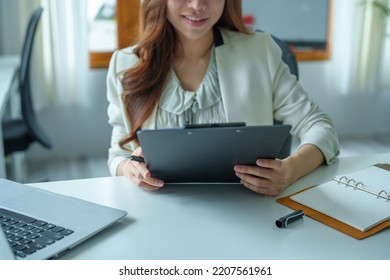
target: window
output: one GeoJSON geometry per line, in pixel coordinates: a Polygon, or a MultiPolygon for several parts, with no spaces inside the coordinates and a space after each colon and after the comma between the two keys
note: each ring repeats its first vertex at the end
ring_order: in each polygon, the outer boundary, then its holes
{"type": "Polygon", "coordinates": [[[104,68],[108,66],[111,55],[117,49],[123,48],[132,45],[137,34],[139,14],[140,2],[139,0],[88,0],[88,14],[89,32],[88,36],[90,57],[90,68],[104,68]]]}
{"type": "Polygon", "coordinates": [[[88,44],[90,52],[108,52],[113,50],[117,48],[117,36],[116,9],[116,0],[95,0],[88,2],[88,44]]]}

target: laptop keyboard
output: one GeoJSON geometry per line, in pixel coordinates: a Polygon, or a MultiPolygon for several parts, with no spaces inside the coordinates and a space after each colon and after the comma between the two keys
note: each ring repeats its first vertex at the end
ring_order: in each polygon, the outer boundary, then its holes
{"type": "Polygon", "coordinates": [[[0,209],[0,220],[1,226],[16,256],[23,258],[37,251],[55,243],[56,241],[60,240],[74,232],[73,230],[69,229],[27,216],[4,209],[0,209]]]}

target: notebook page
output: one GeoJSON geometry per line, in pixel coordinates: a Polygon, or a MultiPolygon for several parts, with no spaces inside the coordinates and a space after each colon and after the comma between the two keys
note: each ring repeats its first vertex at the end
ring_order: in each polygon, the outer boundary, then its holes
{"type": "Polygon", "coordinates": [[[390,171],[375,166],[371,166],[371,167],[352,173],[344,175],[345,176],[349,178],[353,179],[358,182],[361,182],[369,188],[374,190],[379,191],[385,190],[388,193],[390,193],[390,171]]]}
{"type": "MultiPolygon", "coordinates": [[[[345,223],[362,231],[366,231],[372,227],[390,218],[390,201],[386,202],[386,199],[378,199],[375,195],[340,184],[335,181],[331,181],[289,197],[293,200],[345,223]]],[[[358,182],[363,182],[372,190],[378,191],[385,190],[390,191],[389,185],[390,179],[390,172],[377,167],[371,167],[361,171],[344,175],[347,177],[353,179],[358,182]]]]}

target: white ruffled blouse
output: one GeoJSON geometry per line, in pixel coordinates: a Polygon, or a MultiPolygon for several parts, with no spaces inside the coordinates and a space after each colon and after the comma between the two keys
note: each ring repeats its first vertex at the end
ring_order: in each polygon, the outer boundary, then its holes
{"type": "Polygon", "coordinates": [[[186,124],[220,123],[224,123],[227,119],[225,113],[221,96],[214,48],[213,47],[208,68],[204,78],[196,92],[184,90],[181,86],[180,82],[173,70],[168,78],[167,84],[160,99],[156,117],[156,129],[182,127],[186,124]]]}

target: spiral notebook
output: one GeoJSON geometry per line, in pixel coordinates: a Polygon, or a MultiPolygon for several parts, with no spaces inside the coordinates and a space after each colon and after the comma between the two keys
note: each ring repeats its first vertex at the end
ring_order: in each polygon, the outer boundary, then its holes
{"type": "Polygon", "coordinates": [[[276,200],[280,203],[295,209],[303,209],[306,215],[358,239],[362,239],[371,235],[390,226],[390,164],[379,164],[356,172],[335,177],[333,180],[317,186],[311,187],[287,197],[276,200]]]}

